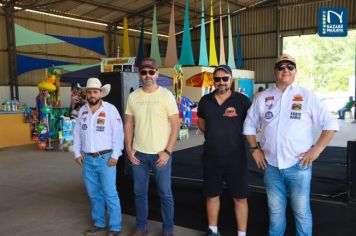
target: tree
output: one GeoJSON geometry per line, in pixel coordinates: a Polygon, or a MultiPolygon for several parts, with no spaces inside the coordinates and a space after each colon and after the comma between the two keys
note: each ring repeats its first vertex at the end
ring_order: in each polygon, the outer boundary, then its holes
{"type": "Polygon", "coordinates": [[[323,92],[348,91],[348,81],[355,73],[354,68],[356,40],[356,30],[353,31],[349,31],[347,37],[330,38],[320,37],[317,35],[293,36],[284,38],[283,45],[283,51],[290,54],[296,58],[298,73],[297,78],[298,84],[315,92],[323,92]]]}

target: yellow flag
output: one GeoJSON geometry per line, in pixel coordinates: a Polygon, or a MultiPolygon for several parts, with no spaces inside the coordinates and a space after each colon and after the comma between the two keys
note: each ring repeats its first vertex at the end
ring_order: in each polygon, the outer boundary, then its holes
{"type": "Polygon", "coordinates": [[[124,18],[124,24],[123,22],[124,27],[123,32],[123,45],[124,49],[123,56],[126,57],[130,57],[130,47],[129,42],[128,27],[128,23],[126,15],[124,18]]]}
{"type": "Polygon", "coordinates": [[[216,55],[215,38],[214,28],[213,15],[213,7],[212,0],[211,0],[210,13],[210,36],[209,59],[209,66],[218,66],[217,53],[216,55]]]}

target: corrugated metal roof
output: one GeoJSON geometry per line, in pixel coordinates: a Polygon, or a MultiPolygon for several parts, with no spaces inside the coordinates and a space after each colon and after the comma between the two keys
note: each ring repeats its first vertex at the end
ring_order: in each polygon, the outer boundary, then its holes
{"type": "MultiPolygon", "coordinates": [[[[144,15],[148,19],[152,19],[153,5],[156,4],[157,8],[157,14],[158,32],[166,34],[168,31],[172,1],[162,0],[43,0],[39,1],[29,0],[0,0],[1,4],[5,4],[14,1],[16,6],[21,8],[35,10],[43,12],[71,17],[108,24],[117,24],[122,25],[123,16],[128,16],[129,23],[129,27],[139,29],[140,25],[136,18],[144,15]]],[[[201,6],[201,0],[189,0],[190,23],[191,27],[200,24],[201,6]]],[[[185,6],[185,0],[175,0],[175,14],[176,32],[183,31],[185,6]]],[[[261,2],[265,2],[267,0],[228,0],[231,12],[248,7],[261,2]]],[[[219,12],[219,1],[213,0],[214,16],[219,12]]],[[[205,0],[205,8],[206,18],[209,14],[210,0],[205,0]]],[[[226,13],[227,5],[225,0],[221,2],[223,10],[226,13]]],[[[146,24],[152,22],[148,20],[146,24]]]]}

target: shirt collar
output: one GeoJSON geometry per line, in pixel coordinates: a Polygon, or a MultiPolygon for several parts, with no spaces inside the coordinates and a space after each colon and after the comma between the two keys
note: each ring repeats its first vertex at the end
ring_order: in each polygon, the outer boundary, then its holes
{"type": "MultiPolygon", "coordinates": [[[[101,99],[100,102],[101,102],[101,106],[99,107],[105,107],[107,103],[108,102],[106,102],[101,99]]],[[[90,109],[88,101],[85,105],[86,110],[89,111],[90,109]]]]}
{"type": "MultiPolygon", "coordinates": [[[[293,82],[293,83],[287,86],[286,90],[292,90],[297,88],[298,86],[296,82],[293,82]]],[[[276,83],[273,87],[274,89],[280,91],[277,86],[276,83]]]]}

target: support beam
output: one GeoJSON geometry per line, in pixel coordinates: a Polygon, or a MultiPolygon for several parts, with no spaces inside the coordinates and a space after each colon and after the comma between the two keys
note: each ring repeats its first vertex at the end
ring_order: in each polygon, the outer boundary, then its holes
{"type": "MultiPolygon", "coordinates": [[[[75,0],[75,2],[85,3],[86,4],[95,6],[108,9],[109,10],[113,10],[125,13],[126,14],[132,14],[136,12],[122,7],[120,7],[113,5],[105,3],[102,3],[98,1],[88,0],[75,0]]],[[[74,0],[70,0],[72,1],[74,0]]]]}
{"type": "Polygon", "coordinates": [[[117,26],[113,24],[108,24],[108,45],[109,49],[108,56],[111,57],[116,57],[117,55],[117,41],[116,37],[117,31],[117,26]]]}
{"type": "Polygon", "coordinates": [[[281,56],[282,50],[282,44],[281,40],[280,25],[280,7],[279,9],[280,0],[277,0],[277,7],[275,8],[276,12],[276,44],[277,54],[276,59],[280,54],[281,56]]]}
{"type": "Polygon", "coordinates": [[[7,38],[7,47],[8,57],[9,71],[9,75],[10,93],[11,99],[15,99],[18,100],[19,98],[18,87],[18,81],[16,67],[16,45],[15,36],[14,15],[14,8],[15,4],[12,0],[3,6],[3,7],[5,11],[5,19],[7,38]]]}

